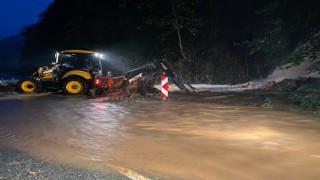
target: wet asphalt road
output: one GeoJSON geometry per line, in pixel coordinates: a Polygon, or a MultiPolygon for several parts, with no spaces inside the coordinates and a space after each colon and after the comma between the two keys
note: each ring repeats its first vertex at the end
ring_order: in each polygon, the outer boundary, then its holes
{"type": "Polygon", "coordinates": [[[36,159],[22,152],[17,151],[12,149],[4,148],[0,148],[0,180],[12,180],[10,179],[19,180],[21,179],[26,180],[33,180],[37,179],[44,180],[72,180],[76,179],[97,180],[127,180],[130,179],[110,168],[109,171],[99,172],[94,171],[68,164],[63,164],[55,162],[47,162],[36,159]]]}

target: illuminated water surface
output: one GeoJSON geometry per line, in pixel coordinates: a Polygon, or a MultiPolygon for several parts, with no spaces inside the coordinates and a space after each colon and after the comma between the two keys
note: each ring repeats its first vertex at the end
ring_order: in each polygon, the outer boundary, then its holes
{"type": "Polygon", "coordinates": [[[319,117],[315,116],[279,111],[265,111],[252,107],[225,106],[211,103],[191,102],[142,102],[123,104],[114,104],[103,102],[103,99],[89,99],[78,97],[53,96],[25,97],[17,99],[0,100],[0,147],[7,147],[19,150],[46,161],[55,161],[72,164],[86,168],[101,171],[106,167],[121,167],[133,170],[141,174],[168,179],[312,179],[317,179],[320,175],[320,128],[319,117]]]}

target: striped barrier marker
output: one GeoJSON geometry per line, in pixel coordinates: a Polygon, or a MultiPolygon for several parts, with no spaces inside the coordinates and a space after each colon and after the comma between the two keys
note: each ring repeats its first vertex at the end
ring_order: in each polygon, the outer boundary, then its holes
{"type": "Polygon", "coordinates": [[[168,87],[169,89],[168,82],[168,77],[166,76],[162,76],[161,79],[161,88],[162,86],[161,91],[161,96],[164,98],[162,99],[167,99],[168,97],[168,87]]]}

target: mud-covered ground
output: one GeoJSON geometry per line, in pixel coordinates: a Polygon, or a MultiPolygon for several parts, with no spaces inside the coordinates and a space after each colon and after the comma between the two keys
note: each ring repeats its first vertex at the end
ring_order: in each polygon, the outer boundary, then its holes
{"type": "Polygon", "coordinates": [[[271,105],[273,105],[273,108],[286,108],[289,104],[288,98],[288,93],[275,91],[257,90],[250,90],[242,92],[212,92],[208,91],[202,92],[193,92],[187,95],[182,93],[173,93],[174,95],[171,100],[184,101],[191,101],[209,103],[218,103],[228,105],[251,106],[256,107],[260,107],[264,104],[270,102],[271,105]]]}

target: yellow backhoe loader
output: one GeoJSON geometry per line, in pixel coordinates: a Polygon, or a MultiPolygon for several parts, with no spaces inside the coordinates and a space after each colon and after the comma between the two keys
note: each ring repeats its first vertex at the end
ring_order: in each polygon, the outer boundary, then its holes
{"type": "Polygon", "coordinates": [[[155,62],[130,71],[126,72],[124,76],[114,78],[109,74],[104,74],[102,66],[102,62],[104,59],[103,55],[96,52],[84,50],[66,50],[61,52],[57,52],[55,61],[52,67],[46,67],[48,66],[41,67],[34,73],[30,76],[28,76],[18,81],[17,88],[20,93],[40,93],[44,91],[57,91],[61,90],[65,94],[71,95],[84,94],[89,94],[89,91],[93,96],[98,89],[125,89],[130,79],[138,75],[145,75],[156,72],[157,70],[161,70],[163,74],[167,75],[178,87],[184,91],[188,91],[187,89],[178,77],[167,66],[167,65],[161,62],[155,62]]]}

